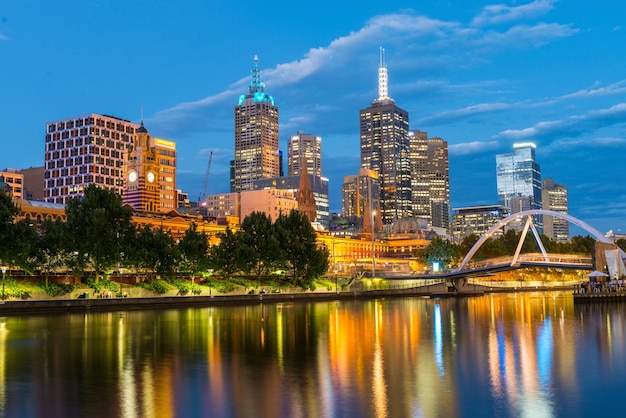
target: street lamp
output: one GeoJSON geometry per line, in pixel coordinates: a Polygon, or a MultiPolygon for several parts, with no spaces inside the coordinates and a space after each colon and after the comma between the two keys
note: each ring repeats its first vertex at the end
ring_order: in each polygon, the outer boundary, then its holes
{"type": "Polygon", "coordinates": [[[7,267],[5,266],[1,266],[2,274],[2,301],[6,300],[5,299],[5,276],[7,269],[7,267]]]}
{"type": "Polygon", "coordinates": [[[371,234],[372,242],[371,246],[372,268],[372,279],[374,278],[375,274],[375,217],[376,211],[372,211],[371,214],[372,214],[371,218],[371,234]]]}

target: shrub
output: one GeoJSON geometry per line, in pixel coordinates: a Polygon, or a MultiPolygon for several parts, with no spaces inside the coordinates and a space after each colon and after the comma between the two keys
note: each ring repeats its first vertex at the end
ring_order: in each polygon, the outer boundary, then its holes
{"type": "Polygon", "coordinates": [[[59,284],[52,282],[47,282],[47,285],[45,281],[41,281],[36,284],[48,295],[54,297],[64,294],[70,293],[75,290],[76,286],[72,284],[59,284]]]}
{"type": "Polygon", "coordinates": [[[11,277],[6,277],[3,282],[4,292],[4,298],[11,297],[22,298],[28,295],[28,293],[25,289],[20,286],[20,284],[11,277]]]}
{"type": "Polygon", "coordinates": [[[150,282],[142,282],[137,284],[137,286],[145,289],[159,294],[163,294],[172,289],[173,287],[172,285],[162,280],[155,280],[150,282]]]}

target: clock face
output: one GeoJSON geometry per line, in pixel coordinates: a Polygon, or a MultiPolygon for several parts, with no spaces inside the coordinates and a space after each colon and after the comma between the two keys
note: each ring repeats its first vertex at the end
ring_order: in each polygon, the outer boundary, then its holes
{"type": "Polygon", "coordinates": [[[155,174],[152,172],[148,172],[147,174],[147,178],[148,182],[153,183],[155,180],[155,174]]]}
{"type": "Polygon", "coordinates": [[[134,171],[130,171],[128,174],[128,179],[130,182],[134,182],[137,181],[137,173],[134,171]]]}

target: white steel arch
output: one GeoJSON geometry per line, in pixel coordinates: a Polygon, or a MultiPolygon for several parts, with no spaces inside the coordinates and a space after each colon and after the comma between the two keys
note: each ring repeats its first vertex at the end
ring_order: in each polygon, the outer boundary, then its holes
{"type": "MultiPolygon", "coordinates": [[[[501,228],[511,222],[522,218],[527,217],[527,221],[518,247],[518,253],[524,240],[526,232],[529,226],[533,229],[533,231],[544,256],[546,255],[542,244],[531,220],[533,215],[547,215],[563,219],[587,231],[597,239],[602,242],[612,244],[613,242],[604,236],[601,232],[584,222],[570,215],[555,211],[540,209],[534,209],[515,213],[508,216],[491,227],[474,245],[465,257],[457,270],[463,270],[478,250],[487,239],[491,238],[494,233],[501,228]]],[[[623,250],[619,249],[620,256],[624,258],[626,255],[623,250]]]]}

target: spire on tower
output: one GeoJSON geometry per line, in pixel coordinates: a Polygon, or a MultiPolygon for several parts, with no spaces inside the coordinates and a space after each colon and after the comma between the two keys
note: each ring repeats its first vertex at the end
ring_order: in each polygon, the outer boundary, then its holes
{"type": "Polygon", "coordinates": [[[256,54],[254,57],[254,66],[251,72],[252,74],[251,81],[249,87],[249,94],[253,94],[257,92],[264,92],[264,85],[261,80],[261,73],[258,67],[258,57],[256,54]]]}
{"type": "Polygon", "coordinates": [[[388,94],[388,76],[386,64],[384,54],[384,48],[380,47],[379,52],[379,59],[378,82],[378,97],[377,101],[391,100],[388,94]]]}

